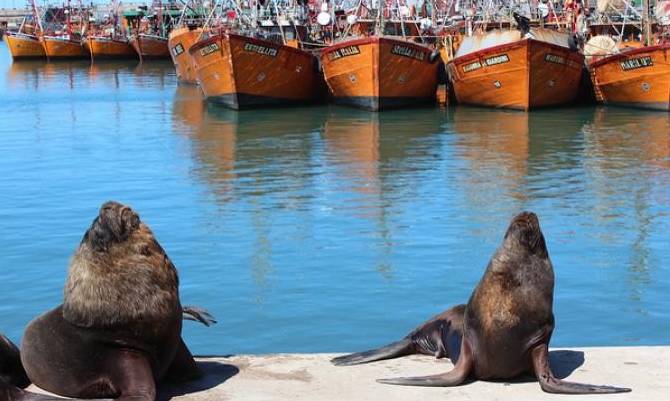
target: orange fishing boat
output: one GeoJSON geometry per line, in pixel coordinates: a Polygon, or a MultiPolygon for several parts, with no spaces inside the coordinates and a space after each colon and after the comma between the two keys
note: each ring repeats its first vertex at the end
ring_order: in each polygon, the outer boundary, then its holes
{"type": "Polygon", "coordinates": [[[323,86],[322,76],[317,70],[314,56],[307,51],[269,41],[233,34],[222,33],[200,41],[193,45],[189,51],[194,63],[197,79],[206,97],[210,100],[234,109],[239,109],[262,106],[280,106],[312,102],[319,99],[323,86]]]}
{"type": "Polygon", "coordinates": [[[585,58],[571,43],[571,35],[543,28],[533,28],[525,34],[518,30],[496,30],[463,38],[453,60],[445,60],[456,98],[459,103],[526,110],[540,107],[569,103],[577,97],[585,58]]]}
{"type": "Polygon", "coordinates": [[[168,47],[168,39],[161,36],[142,33],[131,36],[130,42],[133,47],[140,58],[140,60],[147,59],[170,58],[170,53],[168,47]]]}
{"type": "Polygon", "coordinates": [[[597,99],[600,103],[668,111],[670,108],[670,65],[668,61],[670,57],[670,44],[646,46],[629,50],[597,60],[590,64],[589,68],[597,99]]]}
{"type": "Polygon", "coordinates": [[[6,41],[13,59],[42,58],[46,56],[44,48],[41,43],[39,37],[35,35],[9,31],[5,33],[5,41],[6,41]]]}
{"type": "Polygon", "coordinates": [[[170,54],[174,63],[178,79],[183,82],[187,83],[196,84],[197,80],[195,69],[191,56],[189,55],[189,51],[193,44],[202,36],[203,28],[190,29],[189,27],[180,27],[175,29],[169,34],[168,45],[170,50],[170,54]]]}
{"type": "Polygon", "coordinates": [[[387,109],[431,103],[435,101],[438,75],[437,70],[438,66],[437,57],[428,47],[401,39],[384,36],[371,36],[364,38],[347,40],[330,46],[322,51],[321,60],[326,81],[335,101],[339,103],[376,111],[387,109]]]}
{"type": "Polygon", "coordinates": [[[46,56],[50,59],[73,58],[82,58],[88,56],[88,53],[84,47],[80,39],[76,39],[72,35],[54,36],[48,36],[44,35],[41,39],[46,56]]]}
{"type": "Polygon", "coordinates": [[[90,54],[92,60],[100,59],[136,58],[137,54],[127,39],[121,37],[105,36],[90,36],[84,41],[84,46],[90,54]]]}
{"type": "MultiPolygon", "coordinates": [[[[621,48],[624,43],[619,43],[613,54],[600,58],[596,55],[588,65],[597,99],[600,103],[666,111],[670,110],[670,43],[663,39],[660,43],[653,43],[649,0],[643,0],[642,24],[642,35],[643,43],[638,46],[627,48],[621,48]]],[[[610,39],[610,47],[614,47],[614,42],[610,39]]],[[[595,36],[592,40],[598,40],[601,36],[595,36]]]]}

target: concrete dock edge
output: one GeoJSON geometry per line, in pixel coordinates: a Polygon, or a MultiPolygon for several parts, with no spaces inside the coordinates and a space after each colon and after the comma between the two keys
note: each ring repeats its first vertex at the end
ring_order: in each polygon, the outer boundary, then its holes
{"type": "MultiPolygon", "coordinates": [[[[462,400],[556,400],[568,397],[584,397],[595,400],[670,400],[670,347],[610,347],[551,349],[551,366],[557,376],[572,381],[630,387],[634,391],[624,394],[577,396],[555,395],[542,392],[537,382],[531,378],[512,381],[492,382],[477,381],[455,388],[431,388],[394,386],[378,384],[374,379],[402,376],[410,376],[440,373],[450,369],[453,365],[448,361],[422,356],[414,356],[351,367],[337,367],[330,364],[329,359],[339,354],[299,354],[239,355],[227,357],[198,357],[198,363],[206,374],[198,381],[180,385],[162,386],[158,399],[180,401],[215,401],[240,400],[267,401],[271,400],[312,401],[393,401],[462,400]]],[[[31,391],[40,391],[32,385],[31,391]]]]}

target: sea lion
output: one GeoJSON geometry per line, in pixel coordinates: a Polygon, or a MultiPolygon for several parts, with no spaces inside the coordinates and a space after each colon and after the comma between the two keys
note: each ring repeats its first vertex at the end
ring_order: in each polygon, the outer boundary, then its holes
{"type": "MultiPolygon", "coordinates": [[[[114,202],[104,203],[97,216],[85,234],[71,261],[65,287],[63,304],[29,322],[22,340],[20,358],[29,379],[40,388],[61,396],[80,399],[99,398],[113,398],[118,400],[153,401],[156,396],[156,383],[161,380],[182,381],[196,378],[202,375],[181,337],[182,318],[191,318],[207,324],[214,320],[205,311],[196,307],[182,309],[179,297],[177,271],[149,228],[130,207],[114,202]]],[[[21,390],[6,384],[0,386],[0,401],[46,401],[54,398],[21,390]]]]}
{"type": "Polygon", "coordinates": [[[8,383],[21,388],[27,387],[30,383],[26,373],[21,363],[19,349],[8,338],[1,334],[0,335],[0,382],[8,383]]]}
{"type": "Polygon", "coordinates": [[[396,357],[416,353],[433,354],[438,357],[449,356],[454,364],[454,369],[446,373],[432,376],[408,378],[380,379],[380,383],[421,386],[457,386],[469,378],[485,380],[514,378],[525,373],[533,373],[537,378],[543,391],[554,393],[577,394],[630,392],[630,389],[568,382],[555,378],[549,366],[548,345],[554,328],[553,303],[554,275],[546,244],[536,214],[529,212],[522,212],[511,221],[501,245],[493,255],[482,278],[465,306],[459,305],[425,323],[403,340],[378,349],[332,359],[335,365],[349,365],[396,357]]]}

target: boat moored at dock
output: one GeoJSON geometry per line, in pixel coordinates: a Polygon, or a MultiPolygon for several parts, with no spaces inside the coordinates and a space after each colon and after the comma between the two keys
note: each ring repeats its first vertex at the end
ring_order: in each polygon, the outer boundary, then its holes
{"type": "Polygon", "coordinates": [[[669,111],[670,107],[670,64],[668,60],[670,56],[670,44],[664,44],[630,49],[595,61],[588,66],[594,86],[597,100],[605,104],[669,111]]]}
{"type": "Polygon", "coordinates": [[[90,54],[91,60],[100,59],[113,59],[136,58],[137,54],[129,42],[125,37],[104,36],[88,36],[84,44],[85,47],[90,54]]]}
{"type": "Polygon", "coordinates": [[[162,36],[142,33],[138,34],[132,35],[129,40],[136,53],[140,56],[140,60],[147,59],[170,58],[170,53],[168,47],[168,39],[162,36]]]}
{"type": "Polygon", "coordinates": [[[40,41],[39,36],[25,33],[9,31],[5,33],[5,39],[13,59],[25,59],[44,58],[46,55],[45,50],[40,41]]]}
{"type": "Polygon", "coordinates": [[[45,35],[41,39],[45,54],[48,59],[63,59],[84,58],[89,56],[88,52],[84,47],[80,39],[76,39],[70,35],[56,36],[49,36],[45,35]]]}
{"type": "Polygon", "coordinates": [[[311,103],[323,97],[323,78],[318,70],[315,57],[308,51],[274,42],[230,33],[221,33],[195,43],[189,51],[194,63],[196,77],[207,99],[234,109],[240,109],[269,106],[281,106],[311,103]]]}
{"type": "Polygon", "coordinates": [[[524,110],[569,103],[577,97],[585,58],[572,43],[571,34],[540,28],[531,28],[527,33],[517,30],[497,30],[465,37],[454,57],[447,65],[456,98],[459,103],[524,110]]]}
{"type": "Polygon", "coordinates": [[[336,103],[358,107],[374,111],[434,103],[437,84],[438,55],[429,47],[400,38],[374,35],[367,37],[346,40],[329,46],[322,51],[321,60],[326,81],[336,103]]]}
{"type": "Polygon", "coordinates": [[[200,38],[204,29],[200,28],[191,29],[185,26],[176,28],[169,34],[168,43],[169,52],[174,64],[178,79],[182,82],[193,84],[197,84],[197,78],[195,72],[195,67],[192,58],[189,53],[190,49],[200,38]]]}

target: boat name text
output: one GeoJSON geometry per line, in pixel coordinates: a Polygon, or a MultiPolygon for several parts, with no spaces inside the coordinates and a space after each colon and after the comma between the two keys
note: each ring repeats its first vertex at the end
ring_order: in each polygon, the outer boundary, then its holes
{"type": "Polygon", "coordinates": [[[353,45],[351,46],[343,47],[328,53],[328,59],[331,61],[339,59],[345,57],[360,54],[360,50],[358,46],[353,45]]]}
{"type": "Polygon", "coordinates": [[[653,66],[653,61],[650,56],[641,57],[630,59],[620,62],[621,68],[625,71],[649,67],[653,66]]]}
{"type": "Polygon", "coordinates": [[[473,62],[463,66],[463,71],[466,73],[474,71],[480,69],[482,66],[480,62],[478,61],[474,61],[476,62],[473,62]]]}
{"type": "Polygon", "coordinates": [[[574,62],[573,60],[567,59],[563,56],[558,55],[549,53],[545,55],[545,61],[548,62],[556,64],[567,65],[573,68],[581,69],[582,68],[581,64],[574,62]]]}
{"type": "Polygon", "coordinates": [[[411,47],[400,45],[394,45],[391,50],[391,53],[398,55],[415,59],[421,61],[425,60],[426,55],[425,52],[415,49],[411,47]]]}
{"type": "Polygon", "coordinates": [[[267,47],[246,42],[244,46],[244,51],[254,52],[259,54],[268,56],[272,57],[276,57],[278,53],[278,50],[274,48],[267,47]]]}
{"type": "Polygon", "coordinates": [[[218,44],[216,43],[212,43],[200,49],[200,55],[204,57],[209,55],[219,50],[220,49],[218,44]]]}
{"type": "Polygon", "coordinates": [[[509,58],[507,54],[501,54],[503,55],[499,55],[485,59],[485,63],[487,66],[491,66],[505,63],[509,62],[509,58]]]}
{"type": "Polygon", "coordinates": [[[184,51],[184,48],[182,44],[180,43],[179,43],[173,47],[172,50],[173,56],[177,57],[177,56],[181,55],[184,51]]]}

